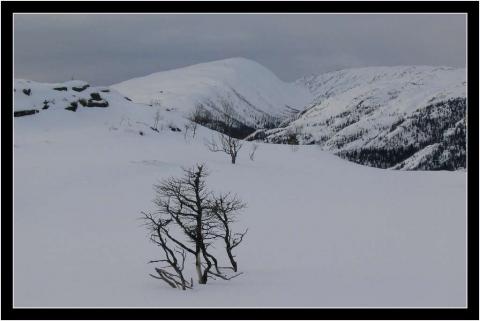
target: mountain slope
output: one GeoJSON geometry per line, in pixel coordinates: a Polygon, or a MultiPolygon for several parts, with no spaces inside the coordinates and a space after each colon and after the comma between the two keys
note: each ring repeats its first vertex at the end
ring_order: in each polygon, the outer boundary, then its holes
{"type": "Polygon", "coordinates": [[[252,137],[263,138],[266,142],[285,143],[290,140],[302,144],[319,144],[325,149],[347,159],[366,165],[383,168],[408,169],[424,169],[428,170],[445,169],[451,170],[465,167],[465,134],[466,92],[465,69],[458,69],[443,67],[415,66],[398,67],[373,67],[346,70],[302,78],[296,83],[308,89],[315,97],[312,104],[303,111],[285,127],[255,133],[252,137]]]}
{"type": "Polygon", "coordinates": [[[296,85],[282,82],[269,70],[256,62],[242,58],[232,58],[223,60],[199,64],[183,68],[159,72],[126,81],[110,86],[134,100],[134,101],[147,104],[159,104],[164,107],[177,109],[187,116],[196,106],[201,106],[214,114],[222,111],[222,101],[228,101],[232,106],[237,120],[241,123],[252,128],[262,128],[271,123],[275,123],[282,119],[293,111],[301,110],[312,98],[308,90],[296,85]]]}
{"type": "MultiPolygon", "coordinates": [[[[184,130],[185,119],[180,111],[131,102],[115,90],[102,87],[87,87],[85,82],[50,84],[19,80],[15,83],[14,103],[16,112],[39,110],[31,115],[14,118],[14,281],[14,298],[16,307],[291,307],[406,307],[461,307],[466,305],[466,235],[465,172],[407,172],[379,170],[341,160],[315,145],[301,146],[293,153],[289,146],[260,143],[253,162],[248,156],[255,144],[246,141],[234,166],[224,154],[210,152],[204,143],[214,132],[200,125],[195,136],[184,130]],[[211,173],[207,180],[208,187],[215,192],[235,192],[248,205],[234,224],[237,231],[249,230],[244,242],[235,250],[242,275],[227,282],[213,278],[207,286],[197,285],[188,293],[175,290],[149,276],[156,265],[147,262],[161,258],[160,249],[150,242],[139,212],[154,210],[152,185],[162,179],[183,174],[181,168],[201,162],[205,163],[211,173]],[[161,112],[157,131],[152,129],[156,111],[161,112]],[[78,102],[74,112],[71,107],[73,102],[78,102]]],[[[195,274],[194,261],[189,259],[184,270],[190,276],[195,274]]],[[[413,164],[424,162],[420,154],[413,164]]]]}
{"type": "Polygon", "coordinates": [[[33,125],[37,122],[49,122],[55,129],[71,127],[75,128],[76,124],[90,128],[98,126],[106,126],[111,130],[123,129],[136,134],[146,135],[158,130],[169,129],[173,131],[182,131],[187,121],[180,113],[167,109],[161,109],[144,104],[135,103],[115,90],[107,87],[92,87],[85,81],[75,80],[62,83],[43,83],[17,78],[14,82],[14,115],[16,119],[31,118],[28,122],[33,125]],[[155,125],[156,115],[159,123],[155,125]]]}
{"type": "MultiPolygon", "coordinates": [[[[66,110],[44,111],[32,116],[14,118],[14,298],[16,307],[266,307],[409,307],[461,307],[466,305],[466,233],[465,172],[407,172],[382,170],[359,165],[339,159],[315,145],[301,146],[293,153],[289,146],[259,143],[254,162],[247,157],[253,143],[246,141],[234,166],[224,154],[210,152],[202,143],[212,135],[211,130],[199,126],[196,136],[166,130],[158,132],[148,131],[143,135],[118,125],[124,108],[109,100],[109,108],[82,108],[74,112],[66,110]],[[180,167],[190,167],[198,162],[204,162],[212,174],[207,178],[208,188],[217,193],[231,191],[248,204],[234,224],[236,232],[249,228],[244,241],[235,251],[242,275],[229,281],[216,279],[185,293],[149,276],[161,263],[146,263],[163,257],[163,252],[149,240],[140,212],[156,210],[152,202],[155,195],[152,186],[162,179],[183,174],[180,167]]],[[[187,259],[185,275],[195,276],[194,260],[187,259]]],[[[129,105],[140,118],[149,106],[129,105]]],[[[133,126],[143,126],[138,118],[129,118],[133,126]]]]}

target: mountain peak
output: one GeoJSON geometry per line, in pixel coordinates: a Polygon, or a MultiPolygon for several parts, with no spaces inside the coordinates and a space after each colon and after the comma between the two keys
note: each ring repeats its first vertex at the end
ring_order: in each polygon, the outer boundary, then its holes
{"type": "Polygon", "coordinates": [[[235,57],[202,63],[181,68],[155,73],[145,76],[132,79],[113,85],[111,87],[140,103],[150,104],[157,102],[164,106],[172,107],[189,114],[198,104],[215,113],[221,110],[222,101],[228,101],[237,110],[239,121],[244,124],[255,128],[262,125],[265,118],[281,118],[288,108],[292,107],[300,110],[311,100],[312,96],[306,89],[282,81],[271,71],[255,61],[241,57],[235,57]]]}

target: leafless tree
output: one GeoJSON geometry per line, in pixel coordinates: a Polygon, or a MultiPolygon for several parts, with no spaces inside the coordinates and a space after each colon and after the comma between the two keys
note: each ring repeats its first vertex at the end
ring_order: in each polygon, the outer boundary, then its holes
{"type": "Polygon", "coordinates": [[[197,103],[194,108],[189,114],[186,118],[197,124],[205,125],[212,122],[213,121],[213,117],[212,113],[205,108],[203,104],[199,103],[197,103]]]}
{"type": "Polygon", "coordinates": [[[230,227],[236,218],[236,213],[246,207],[246,204],[239,200],[237,196],[232,196],[228,193],[226,194],[221,194],[213,198],[211,208],[213,214],[220,223],[219,230],[216,235],[224,240],[226,251],[232,267],[233,271],[237,273],[237,263],[233,254],[232,250],[240,244],[248,230],[242,233],[234,233],[230,227]]]}
{"type": "Polygon", "coordinates": [[[161,262],[167,264],[160,268],[154,268],[158,275],[149,274],[152,277],[163,280],[173,288],[180,288],[183,290],[193,287],[193,280],[187,282],[183,274],[184,266],[186,255],[184,249],[178,250],[167,244],[167,238],[169,234],[168,226],[173,220],[165,220],[161,218],[156,218],[151,214],[142,212],[145,221],[150,231],[150,240],[157,245],[162,248],[166,259],[153,260],[148,263],[156,263],[161,262]],[[179,262],[178,256],[181,258],[179,262]]]}
{"type": "Polygon", "coordinates": [[[152,241],[163,249],[165,259],[153,261],[154,262],[166,262],[175,273],[169,272],[164,269],[156,270],[160,278],[173,287],[189,288],[193,284],[186,282],[182,272],[187,254],[193,256],[199,284],[206,284],[208,279],[216,277],[227,280],[242,274],[240,273],[230,276],[224,273],[224,268],[218,266],[218,259],[209,251],[215,240],[222,239],[226,245],[227,256],[232,264],[232,268],[236,273],[237,265],[231,252],[242,240],[245,233],[232,233],[230,225],[234,220],[237,211],[243,208],[244,204],[236,197],[232,198],[227,194],[216,196],[206,188],[205,177],[209,175],[204,166],[196,164],[193,168],[184,169],[184,176],[180,178],[169,178],[154,186],[157,196],[154,201],[157,210],[152,214],[143,213],[153,237],[151,236],[152,241]],[[172,227],[176,228],[176,233],[172,232],[172,227]]]}
{"type": "Polygon", "coordinates": [[[251,150],[249,154],[249,156],[250,160],[254,161],[254,157],[256,152],[258,148],[258,144],[255,144],[255,142],[252,146],[251,150]]]}
{"type": "Polygon", "coordinates": [[[158,132],[158,124],[161,119],[162,119],[160,109],[157,109],[155,113],[153,118],[154,120],[154,125],[150,128],[153,130],[158,132]]]}
{"type": "Polygon", "coordinates": [[[286,132],[287,140],[287,144],[291,145],[291,150],[294,152],[298,151],[299,147],[298,145],[299,145],[298,137],[300,136],[302,131],[302,127],[296,126],[293,128],[288,128],[286,132]]]}
{"type": "Polygon", "coordinates": [[[188,131],[190,128],[189,124],[185,124],[184,127],[184,139],[187,140],[188,131]]]}
{"type": "Polygon", "coordinates": [[[211,140],[207,141],[206,145],[209,150],[213,152],[223,152],[230,156],[232,164],[235,164],[239,150],[242,148],[243,142],[239,139],[233,137],[233,132],[236,121],[234,117],[233,118],[234,113],[233,109],[230,103],[226,100],[222,100],[221,103],[222,107],[222,111],[220,116],[218,122],[222,124],[225,134],[218,133],[216,137],[212,137],[211,140]]]}
{"type": "Polygon", "coordinates": [[[189,126],[192,130],[192,138],[195,138],[197,128],[198,124],[195,122],[190,120],[189,125],[189,126]]]}
{"type": "Polygon", "coordinates": [[[241,140],[237,139],[221,133],[218,133],[216,138],[212,136],[211,140],[207,141],[206,145],[209,150],[213,152],[223,152],[229,155],[231,159],[231,163],[235,165],[238,153],[241,148],[243,144],[242,144],[241,140]]]}

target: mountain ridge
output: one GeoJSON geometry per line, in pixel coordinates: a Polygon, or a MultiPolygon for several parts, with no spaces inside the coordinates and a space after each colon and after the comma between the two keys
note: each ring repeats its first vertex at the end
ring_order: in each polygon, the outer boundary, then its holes
{"type": "MultiPolygon", "coordinates": [[[[48,110],[63,109],[74,111],[79,107],[105,107],[120,111],[109,115],[117,119],[126,116],[143,124],[152,123],[156,111],[160,111],[169,118],[170,127],[175,128],[181,127],[185,121],[181,117],[188,117],[191,112],[200,107],[213,119],[221,113],[224,102],[233,107],[234,119],[244,128],[240,130],[239,139],[254,131],[247,139],[275,143],[315,144],[341,157],[365,165],[383,168],[414,170],[459,169],[466,167],[466,88],[465,69],[440,66],[385,66],[353,68],[303,77],[292,83],[284,83],[265,67],[251,60],[236,57],[153,73],[146,76],[134,78],[109,87],[91,87],[88,83],[78,80],[61,83],[40,83],[23,79],[15,79],[14,106],[15,116],[27,116],[48,110]]],[[[212,129],[220,130],[207,124],[202,124],[212,129]]]]}
{"type": "Polygon", "coordinates": [[[138,77],[110,86],[128,96],[137,102],[149,104],[158,104],[175,108],[181,111],[186,115],[194,109],[199,106],[215,114],[222,113],[222,102],[227,101],[234,107],[235,117],[238,121],[253,128],[260,128],[269,122],[277,122],[290,112],[289,108],[300,109],[308,103],[312,97],[307,90],[294,84],[281,81],[274,73],[258,63],[248,59],[236,57],[153,73],[142,77],[138,77]]]}
{"type": "Polygon", "coordinates": [[[466,103],[466,88],[465,69],[461,68],[426,66],[398,66],[396,67],[370,67],[349,69],[301,78],[296,82],[309,90],[315,97],[310,105],[283,127],[254,133],[250,138],[261,138],[266,142],[280,143],[297,142],[301,144],[317,144],[341,157],[366,165],[383,168],[406,169],[458,169],[466,166],[465,125],[466,103]],[[414,164],[420,155],[414,155],[435,143],[436,148],[430,147],[429,161],[414,164]]]}

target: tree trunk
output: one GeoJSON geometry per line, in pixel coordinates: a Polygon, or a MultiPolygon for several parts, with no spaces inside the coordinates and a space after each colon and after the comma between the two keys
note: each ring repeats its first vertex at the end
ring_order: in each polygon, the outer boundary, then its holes
{"type": "Polygon", "coordinates": [[[236,157],[235,155],[231,155],[231,159],[233,165],[234,163],[235,165],[236,157]]]}
{"type": "Polygon", "coordinates": [[[231,264],[234,271],[235,272],[237,272],[237,264],[230,249],[228,247],[227,249],[227,253],[231,264]]]}
{"type": "Polygon", "coordinates": [[[204,284],[206,283],[203,277],[201,269],[201,251],[197,251],[196,258],[196,262],[195,262],[198,279],[199,284],[204,284]]]}

